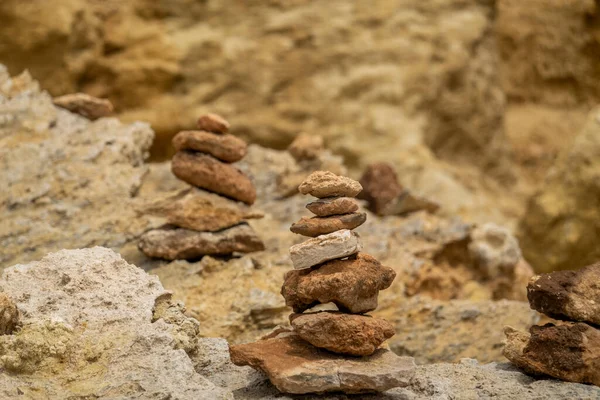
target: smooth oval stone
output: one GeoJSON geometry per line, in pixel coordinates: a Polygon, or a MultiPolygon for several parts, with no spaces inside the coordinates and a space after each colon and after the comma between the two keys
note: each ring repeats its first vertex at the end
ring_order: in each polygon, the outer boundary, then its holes
{"type": "Polygon", "coordinates": [[[306,205],[306,208],[314,214],[320,217],[323,217],[335,215],[339,215],[352,213],[358,211],[359,207],[357,202],[355,199],[348,197],[331,197],[317,200],[306,205]]]}
{"type": "Polygon", "coordinates": [[[172,143],[176,151],[185,150],[191,150],[209,154],[220,160],[231,163],[241,160],[247,154],[247,144],[241,139],[229,134],[218,135],[207,131],[181,131],[173,138],[172,143]]]}
{"type": "Polygon", "coordinates": [[[200,117],[197,122],[197,127],[201,130],[221,134],[227,133],[229,129],[230,125],[224,118],[216,114],[209,113],[200,117]]]}

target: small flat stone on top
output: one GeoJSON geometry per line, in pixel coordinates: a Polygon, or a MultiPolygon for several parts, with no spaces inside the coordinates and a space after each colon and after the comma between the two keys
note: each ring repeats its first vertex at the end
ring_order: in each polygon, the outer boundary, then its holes
{"type": "Polygon", "coordinates": [[[311,202],[306,205],[306,208],[314,214],[320,217],[324,217],[328,216],[346,214],[352,213],[358,211],[359,207],[357,202],[355,199],[348,197],[330,197],[321,199],[311,202]]]}
{"type": "Polygon", "coordinates": [[[359,182],[347,177],[340,176],[328,171],[316,171],[309,175],[306,179],[298,188],[301,194],[309,194],[318,198],[335,197],[355,197],[361,192],[362,188],[359,182]]]}
{"type": "Polygon", "coordinates": [[[200,117],[197,122],[197,127],[201,130],[221,134],[227,133],[229,129],[230,125],[224,118],[216,114],[209,113],[200,117]]]}
{"type": "Polygon", "coordinates": [[[326,217],[315,217],[311,218],[305,217],[302,218],[291,226],[290,230],[295,233],[311,237],[315,237],[326,234],[345,229],[352,230],[363,224],[366,220],[366,213],[351,213],[353,214],[337,215],[326,217]]]}
{"type": "Polygon", "coordinates": [[[242,140],[230,134],[216,134],[205,131],[181,131],[173,138],[172,143],[176,151],[185,150],[191,150],[209,154],[220,160],[231,163],[241,160],[246,155],[247,149],[247,144],[242,140]]]}
{"type": "Polygon", "coordinates": [[[294,268],[298,270],[302,269],[306,269],[332,259],[347,257],[360,251],[362,247],[358,234],[349,230],[341,230],[329,234],[316,237],[299,244],[291,246],[289,251],[294,268]]]}

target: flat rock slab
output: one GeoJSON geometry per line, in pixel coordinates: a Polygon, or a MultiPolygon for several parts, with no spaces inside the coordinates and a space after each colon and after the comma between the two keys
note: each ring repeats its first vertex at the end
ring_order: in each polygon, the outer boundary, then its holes
{"type": "Polygon", "coordinates": [[[314,214],[320,217],[325,217],[335,215],[349,214],[358,211],[359,207],[357,202],[355,199],[348,197],[332,197],[328,198],[324,198],[307,204],[306,208],[314,214]]]}
{"type": "Polygon", "coordinates": [[[54,98],[53,101],[54,105],[80,115],[90,120],[94,120],[111,115],[114,110],[112,103],[109,100],[97,98],[84,93],[75,93],[61,96],[54,98]]]}
{"type": "Polygon", "coordinates": [[[600,262],[576,271],[559,271],[532,277],[527,288],[529,301],[532,308],[553,318],[557,319],[587,322],[600,325],[600,262]]]}
{"type": "Polygon", "coordinates": [[[358,234],[349,230],[341,230],[336,232],[310,239],[304,242],[290,247],[290,255],[294,268],[298,270],[310,268],[314,266],[333,259],[347,257],[360,251],[362,247],[358,234]]]}
{"type": "Polygon", "coordinates": [[[0,293],[0,335],[4,335],[12,333],[16,328],[19,322],[19,313],[16,304],[4,293],[0,293]]]}
{"type": "Polygon", "coordinates": [[[295,233],[310,237],[316,237],[322,235],[327,234],[346,229],[351,230],[357,228],[365,222],[367,217],[365,213],[351,213],[353,214],[338,215],[326,217],[314,217],[312,218],[304,217],[290,227],[290,230],[295,233]]]}
{"type": "Polygon", "coordinates": [[[281,292],[285,299],[287,305],[293,308],[297,314],[316,305],[332,302],[336,304],[340,310],[355,313],[364,313],[376,309],[378,302],[378,293],[391,285],[396,275],[395,270],[384,266],[372,256],[364,253],[359,253],[355,256],[344,260],[335,260],[325,263],[314,269],[289,271],[285,276],[281,292]]]}
{"type": "Polygon", "coordinates": [[[241,201],[247,204],[253,204],[256,198],[256,191],[250,179],[241,171],[232,165],[224,163],[209,155],[189,152],[190,151],[178,151],[172,159],[171,169],[175,176],[184,181],[190,184],[233,199],[241,201]]]}
{"type": "Polygon", "coordinates": [[[359,358],[338,355],[315,347],[293,334],[285,333],[276,337],[252,343],[230,346],[230,355],[233,363],[240,366],[250,366],[266,373],[270,380],[281,392],[295,394],[334,392],[355,393],[381,392],[397,387],[407,387],[414,375],[415,367],[414,360],[410,357],[400,357],[388,350],[380,349],[370,356],[359,358]]]}
{"type": "Polygon", "coordinates": [[[196,188],[190,188],[156,201],[145,206],[141,212],[165,218],[168,223],[179,227],[193,230],[214,232],[237,225],[247,219],[262,218],[264,214],[253,210],[245,204],[196,188]]]}
{"type": "Polygon", "coordinates": [[[230,126],[229,122],[222,117],[216,114],[209,113],[200,117],[197,122],[197,127],[202,130],[214,133],[223,134],[228,133],[230,126]]]}
{"type": "Polygon", "coordinates": [[[150,257],[172,260],[181,259],[194,259],[206,255],[226,255],[236,252],[247,253],[265,250],[264,244],[249,225],[241,224],[218,232],[201,232],[180,228],[165,228],[155,229],[145,233],[140,239],[138,247],[143,253],[150,257]]]}
{"type": "Polygon", "coordinates": [[[316,347],[322,348],[340,354],[359,356],[367,356],[373,354],[384,341],[392,337],[395,333],[394,327],[386,320],[365,315],[357,315],[328,311],[322,312],[299,314],[291,314],[290,321],[295,333],[303,339],[316,347]]]}
{"type": "Polygon", "coordinates": [[[305,181],[298,187],[300,194],[308,194],[318,198],[335,197],[356,197],[362,190],[360,183],[348,177],[340,176],[328,171],[315,171],[305,179],[305,181]]]}
{"type": "Polygon", "coordinates": [[[185,150],[191,150],[209,154],[220,160],[231,163],[241,160],[247,154],[247,144],[242,140],[230,134],[217,134],[205,131],[181,131],[173,138],[172,143],[176,151],[185,150]]]}

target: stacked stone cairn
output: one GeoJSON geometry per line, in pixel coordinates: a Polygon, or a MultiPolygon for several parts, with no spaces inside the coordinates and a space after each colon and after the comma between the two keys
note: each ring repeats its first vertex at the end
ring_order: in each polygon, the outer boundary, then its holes
{"type": "Polygon", "coordinates": [[[407,385],[414,372],[414,360],[409,357],[399,357],[380,345],[395,334],[394,327],[387,321],[365,314],[377,308],[379,291],[389,287],[396,276],[394,270],[382,265],[373,257],[361,252],[360,236],[352,230],[366,222],[366,213],[358,212],[359,206],[354,198],[363,189],[357,181],[328,172],[318,171],[311,174],[299,187],[299,192],[319,198],[305,206],[316,216],[311,218],[304,217],[291,226],[291,231],[312,238],[289,248],[294,269],[285,275],[281,293],[294,312],[290,317],[291,330],[276,332],[257,342],[230,347],[231,360],[237,365],[248,365],[265,372],[280,391],[291,393],[316,393],[339,391],[347,393],[380,392],[396,387],[407,385]],[[338,310],[310,310],[327,303],[333,303],[338,310]]]}
{"type": "Polygon", "coordinates": [[[528,297],[531,308],[559,321],[541,326],[532,326],[528,332],[522,332],[510,327],[505,327],[506,343],[504,354],[509,360],[526,372],[535,375],[546,375],[563,380],[600,386],[600,262],[576,271],[560,271],[534,276],[528,284],[528,297]]]}
{"type": "Polygon", "coordinates": [[[256,190],[248,176],[231,164],[242,159],[247,154],[247,146],[244,141],[228,133],[229,123],[217,114],[207,114],[198,120],[198,129],[179,132],[173,139],[174,147],[177,151],[172,160],[172,171],[176,177],[190,184],[191,188],[149,205],[145,208],[144,212],[165,218],[169,225],[146,232],[142,237],[137,247],[148,256],[170,260],[181,259],[195,259],[205,255],[228,255],[236,252],[245,253],[264,250],[264,245],[253,230],[244,220],[252,218],[260,218],[263,214],[250,211],[249,206],[255,202],[256,190]]]}

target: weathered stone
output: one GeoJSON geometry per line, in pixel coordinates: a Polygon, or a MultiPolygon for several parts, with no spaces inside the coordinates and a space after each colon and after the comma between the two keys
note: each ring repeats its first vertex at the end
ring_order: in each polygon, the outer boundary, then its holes
{"type": "Polygon", "coordinates": [[[369,164],[360,179],[363,189],[358,196],[361,199],[367,200],[370,210],[380,215],[389,204],[398,198],[403,191],[402,187],[398,182],[398,178],[393,166],[385,162],[369,164]]]}
{"type": "Polygon", "coordinates": [[[291,232],[306,236],[315,237],[345,229],[350,230],[354,229],[363,224],[366,220],[366,213],[351,213],[353,214],[338,215],[326,217],[312,217],[314,218],[303,217],[297,222],[290,227],[291,232]]]}
{"type": "Polygon", "coordinates": [[[326,349],[335,353],[359,356],[367,356],[373,354],[381,344],[395,334],[394,327],[386,320],[365,315],[355,315],[337,312],[327,312],[322,312],[299,314],[292,314],[289,319],[295,332],[303,339],[317,347],[326,349]]]}
{"type": "Polygon", "coordinates": [[[548,375],[563,380],[582,383],[589,383],[600,386],[600,330],[584,323],[575,323],[567,322],[560,325],[549,323],[543,326],[535,326],[531,327],[529,334],[517,331],[509,327],[505,329],[507,340],[505,351],[505,356],[516,365],[529,373],[548,375]]]}
{"type": "Polygon", "coordinates": [[[332,260],[312,270],[296,270],[286,273],[281,292],[285,299],[287,305],[291,307],[298,313],[317,305],[332,302],[342,311],[348,311],[352,313],[364,313],[377,309],[379,291],[386,289],[390,286],[396,275],[393,269],[384,266],[371,256],[364,253],[359,253],[355,256],[344,260],[332,260]]]}
{"type": "Polygon", "coordinates": [[[226,164],[209,155],[196,153],[192,153],[187,151],[179,151],[173,156],[171,167],[174,174],[180,179],[190,184],[243,202],[249,204],[253,204],[256,198],[256,191],[250,179],[241,171],[232,165],[226,164]]]}
{"type": "Polygon", "coordinates": [[[306,208],[314,214],[320,217],[324,217],[334,215],[339,215],[352,213],[358,211],[359,207],[357,202],[355,199],[348,197],[333,197],[329,198],[325,198],[314,201],[307,204],[306,208]]]}
{"type": "Polygon", "coordinates": [[[160,258],[169,260],[198,258],[204,255],[226,255],[236,252],[247,253],[265,250],[264,244],[249,225],[241,224],[216,232],[201,232],[180,228],[161,228],[152,230],[142,235],[137,247],[145,254],[150,257],[160,258]]]}
{"type": "Polygon", "coordinates": [[[468,247],[469,253],[475,262],[476,266],[489,278],[497,278],[505,275],[514,268],[517,263],[522,259],[521,253],[517,239],[511,233],[508,229],[492,223],[488,223],[475,227],[471,233],[471,241],[468,247]]]}
{"type": "Polygon", "coordinates": [[[342,230],[310,239],[302,243],[291,246],[289,250],[292,262],[295,269],[299,270],[309,268],[329,260],[346,257],[361,251],[362,247],[358,234],[349,230],[342,230]]]}
{"type": "Polygon", "coordinates": [[[10,334],[15,330],[19,322],[19,312],[14,302],[4,293],[0,292],[0,335],[10,334]]]}
{"type": "Polygon", "coordinates": [[[576,271],[557,271],[532,277],[528,285],[528,298],[532,308],[553,318],[557,319],[587,322],[600,325],[600,262],[576,271]]]}
{"type": "Polygon", "coordinates": [[[339,392],[350,393],[383,392],[395,387],[406,387],[414,374],[415,367],[414,360],[409,357],[400,357],[385,349],[379,349],[372,355],[360,358],[350,358],[319,349],[301,339],[296,334],[284,333],[276,337],[246,344],[230,346],[230,355],[233,363],[240,366],[248,365],[267,374],[272,383],[282,392],[295,394],[312,393],[339,392]]]}
{"type": "Polygon", "coordinates": [[[53,101],[54,105],[68,110],[91,120],[95,120],[100,118],[109,116],[114,110],[112,103],[109,100],[97,98],[84,93],[75,93],[61,96],[54,98],[53,101]]]}
{"type": "Polygon", "coordinates": [[[262,212],[254,211],[245,204],[196,188],[188,188],[144,206],[141,212],[165,218],[167,223],[183,228],[199,231],[218,231],[238,224],[248,219],[263,218],[262,212]]]}
{"type": "Polygon", "coordinates": [[[176,151],[187,150],[191,150],[209,154],[220,160],[231,163],[241,160],[247,154],[247,144],[242,140],[230,134],[216,134],[204,131],[181,131],[173,138],[172,143],[176,151]]]}
{"type": "Polygon", "coordinates": [[[324,139],[320,136],[303,133],[297,136],[288,148],[288,150],[295,160],[300,161],[317,159],[324,148],[324,139]]]}
{"type": "Polygon", "coordinates": [[[355,197],[363,189],[359,182],[344,176],[340,176],[328,171],[315,171],[305,179],[305,181],[297,188],[301,194],[309,194],[315,197],[322,198],[338,196],[351,197],[355,197]]]}
{"type": "Polygon", "coordinates": [[[197,122],[197,127],[202,130],[214,133],[220,134],[224,134],[228,132],[230,125],[224,118],[216,114],[209,113],[200,117],[197,122]]]}

